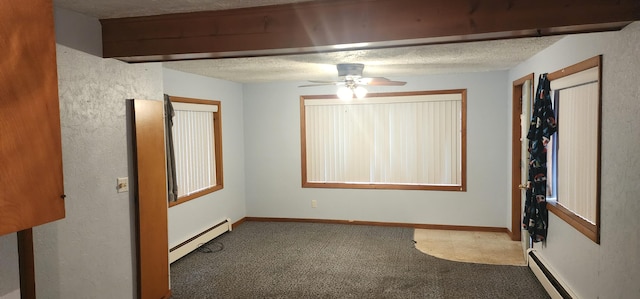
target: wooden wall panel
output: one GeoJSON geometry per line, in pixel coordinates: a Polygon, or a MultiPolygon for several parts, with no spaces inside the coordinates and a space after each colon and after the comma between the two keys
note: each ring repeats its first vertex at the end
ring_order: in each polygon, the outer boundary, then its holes
{"type": "Polygon", "coordinates": [[[60,120],[53,12],[51,0],[22,0],[20,1],[0,1],[0,47],[2,55],[0,62],[0,164],[2,168],[0,175],[0,235],[19,231],[65,217],[63,183],[60,120]]]}
{"type": "Polygon", "coordinates": [[[166,181],[166,171],[164,137],[163,106],[163,101],[133,100],[134,134],[135,149],[136,181],[135,189],[136,195],[137,228],[138,292],[139,298],[150,299],[169,298],[168,223],[168,205],[166,181]]]}

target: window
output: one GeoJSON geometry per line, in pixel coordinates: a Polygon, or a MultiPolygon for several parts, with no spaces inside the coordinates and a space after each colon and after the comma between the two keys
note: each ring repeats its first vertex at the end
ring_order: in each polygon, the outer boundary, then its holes
{"type": "Polygon", "coordinates": [[[341,101],[334,96],[301,96],[302,187],[329,188],[401,189],[466,191],[465,162],[466,90],[441,90],[417,92],[369,94],[365,100],[341,101]]]}
{"type": "Polygon", "coordinates": [[[173,125],[172,129],[176,180],[178,200],[174,202],[170,202],[170,206],[176,205],[223,188],[222,161],[220,102],[176,97],[170,97],[174,110],[173,125]]]}
{"type": "Polygon", "coordinates": [[[601,108],[600,100],[601,90],[601,55],[548,75],[549,76],[558,125],[558,130],[548,147],[549,174],[549,210],[584,234],[595,242],[599,244],[600,171],[600,130],[601,108]]]}

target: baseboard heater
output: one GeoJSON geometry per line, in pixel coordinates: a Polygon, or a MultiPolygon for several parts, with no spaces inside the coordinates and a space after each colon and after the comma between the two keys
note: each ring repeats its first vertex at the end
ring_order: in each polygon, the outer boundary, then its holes
{"type": "Polygon", "coordinates": [[[548,293],[553,299],[567,299],[578,298],[570,290],[569,288],[565,287],[563,282],[556,277],[558,277],[549,267],[545,266],[545,262],[541,258],[536,255],[536,249],[528,249],[527,254],[527,262],[530,268],[540,282],[548,293]]]}
{"type": "Polygon", "coordinates": [[[199,247],[226,232],[232,230],[232,222],[228,218],[223,221],[213,226],[194,236],[174,247],[169,250],[169,256],[170,264],[177,260],[188,254],[199,247]]]}

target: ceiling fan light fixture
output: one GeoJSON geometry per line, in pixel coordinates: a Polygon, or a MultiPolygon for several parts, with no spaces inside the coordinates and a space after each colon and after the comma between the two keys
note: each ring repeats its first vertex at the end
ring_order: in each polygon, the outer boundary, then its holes
{"type": "Polygon", "coordinates": [[[358,86],[353,89],[353,93],[355,94],[356,98],[361,99],[365,98],[368,92],[367,89],[361,86],[358,86]]]}
{"type": "Polygon", "coordinates": [[[406,82],[390,80],[384,77],[363,77],[362,75],[364,67],[364,64],[356,63],[342,63],[335,65],[337,66],[339,81],[330,81],[310,80],[311,84],[301,85],[298,87],[304,87],[328,85],[335,85],[340,86],[338,89],[337,94],[340,99],[347,100],[351,100],[354,96],[360,99],[366,97],[368,91],[363,86],[369,85],[380,86],[404,86],[406,82]]]}
{"type": "Polygon", "coordinates": [[[342,86],[338,88],[337,93],[338,98],[342,100],[347,101],[351,100],[353,97],[354,93],[351,88],[350,88],[346,86],[342,86]]]}

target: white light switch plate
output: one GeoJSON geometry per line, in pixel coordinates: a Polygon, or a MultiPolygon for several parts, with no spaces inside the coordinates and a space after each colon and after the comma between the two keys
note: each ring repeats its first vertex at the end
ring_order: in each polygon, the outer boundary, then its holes
{"type": "Polygon", "coordinates": [[[117,192],[119,193],[128,192],[129,188],[128,179],[128,177],[123,177],[125,178],[117,178],[117,192]]]}

